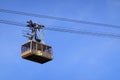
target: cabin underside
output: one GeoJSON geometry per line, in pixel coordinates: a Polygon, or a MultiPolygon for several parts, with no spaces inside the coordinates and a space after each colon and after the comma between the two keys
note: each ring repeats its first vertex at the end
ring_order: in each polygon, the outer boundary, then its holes
{"type": "Polygon", "coordinates": [[[52,59],[49,58],[42,55],[43,54],[39,55],[41,54],[36,54],[35,52],[35,54],[29,51],[26,52],[25,51],[22,55],[22,58],[32,61],[37,62],[42,64],[52,60],[52,59]]]}

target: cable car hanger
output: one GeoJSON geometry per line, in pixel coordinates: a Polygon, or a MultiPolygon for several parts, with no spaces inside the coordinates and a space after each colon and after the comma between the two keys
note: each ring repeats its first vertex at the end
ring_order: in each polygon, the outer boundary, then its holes
{"type": "MultiPolygon", "coordinates": [[[[27,28],[28,26],[31,31],[31,33],[27,33],[26,36],[27,37],[31,40],[41,42],[44,44],[43,37],[44,36],[39,37],[42,39],[40,40],[37,35],[37,31],[40,31],[44,29],[46,27],[44,25],[40,25],[32,22],[32,20],[26,22],[28,23],[27,28]]],[[[41,34],[43,34],[42,32],[41,34]]]]}

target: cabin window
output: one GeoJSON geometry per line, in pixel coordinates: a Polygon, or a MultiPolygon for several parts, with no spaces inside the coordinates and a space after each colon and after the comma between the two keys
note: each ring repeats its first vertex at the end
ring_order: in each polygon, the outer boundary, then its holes
{"type": "Polygon", "coordinates": [[[21,52],[22,50],[22,53],[27,51],[30,50],[30,45],[25,45],[23,46],[22,46],[21,50],[22,48],[21,52]]]}
{"type": "Polygon", "coordinates": [[[52,49],[49,47],[45,47],[47,48],[43,51],[46,53],[51,54],[52,53],[52,49]]]}
{"type": "Polygon", "coordinates": [[[52,54],[52,48],[46,45],[38,43],[33,42],[29,42],[29,43],[22,45],[22,49],[21,47],[22,51],[21,49],[22,53],[27,51],[30,50],[37,50],[38,51],[39,50],[44,52],[48,54],[52,54]]]}

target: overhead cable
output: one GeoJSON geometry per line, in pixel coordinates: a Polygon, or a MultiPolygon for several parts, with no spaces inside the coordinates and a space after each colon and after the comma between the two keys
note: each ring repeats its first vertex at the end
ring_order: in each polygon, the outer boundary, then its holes
{"type": "Polygon", "coordinates": [[[8,24],[17,26],[26,27],[27,27],[26,24],[25,24],[18,22],[7,20],[0,20],[0,23],[8,24]]]}
{"type": "MultiPolygon", "coordinates": [[[[72,33],[86,35],[90,35],[94,36],[103,37],[115,38],[119,38],[120,40],[120,35],[116,34],[105,33],[101,33],[90,31],[83,31],[79,29],[80,30],[76,29],[68,29],[55,27],[45,27],[45,30],[57,31],[62,32],[72,33]]],[[[0,23],[13,25],[18,26],[28,27],[27,26],[27,25],[22,23],[13,21],[5,20],[0,20],[0,23]]]]}
{"type": "Polygon", "coordinates": [[[103,23],[94,22],[79,20],[67,18],[64,18],[51,16],[38,14],[30,13],[18,11],[10,10],[4,9],[0,9],[0,12],[6,13],[17,14],[22,15],[35,17],[44,18],[57,20],[69,22],[78,23],[90,25],[94,25],[97,26],[102,27],[115,28],[120,29],[120,26],[116,25],[109,24],[103,23]]]}

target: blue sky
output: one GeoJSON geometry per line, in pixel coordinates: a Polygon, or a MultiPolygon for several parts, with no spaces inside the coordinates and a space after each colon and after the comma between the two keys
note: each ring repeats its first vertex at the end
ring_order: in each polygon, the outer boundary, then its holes
{"type": "MultiPolygon", "coordinates": [[[[22,27],[10,25],[2,24],[0,24],[0,32],[1,36],[0,41],[0,80],[55,80],[120,80],[120,48],[119,50],[120,44],[120,39],[108,38],[102,37],[98,37],[82,35],[66,33],[63,33],[51,31],[45,31],[45,43],[51,45],[53,48],[54,60],[44,64],[40,64],[22,59],[21,57],[21,53],[20,48],[23,43],[27,42],[27,39],[22,36],[22,31],[27,29],[22,27]]],[[[20,11],[39,14],[48,15],[52,16],[68,18],[80,20],[96,22],[105,23],[109,24],[120,25],[120,15],[119,17],[120,11],[120,0],[0,0],[0,8],[5,9],[20,11]]],[[[92,25],[79,24],[53,20],[46,19],[26,16],[12,14],[0,13],[0,19],[4,19],[25,23],[29,20],[32,19],[33,21],[47,25],[60,26],[58,27],[69,28],[78,28],[82,30],[98,31],[100,32],[115,33],[120,34],[120,33],[118,29],[104,28],[92,25]]]]}

